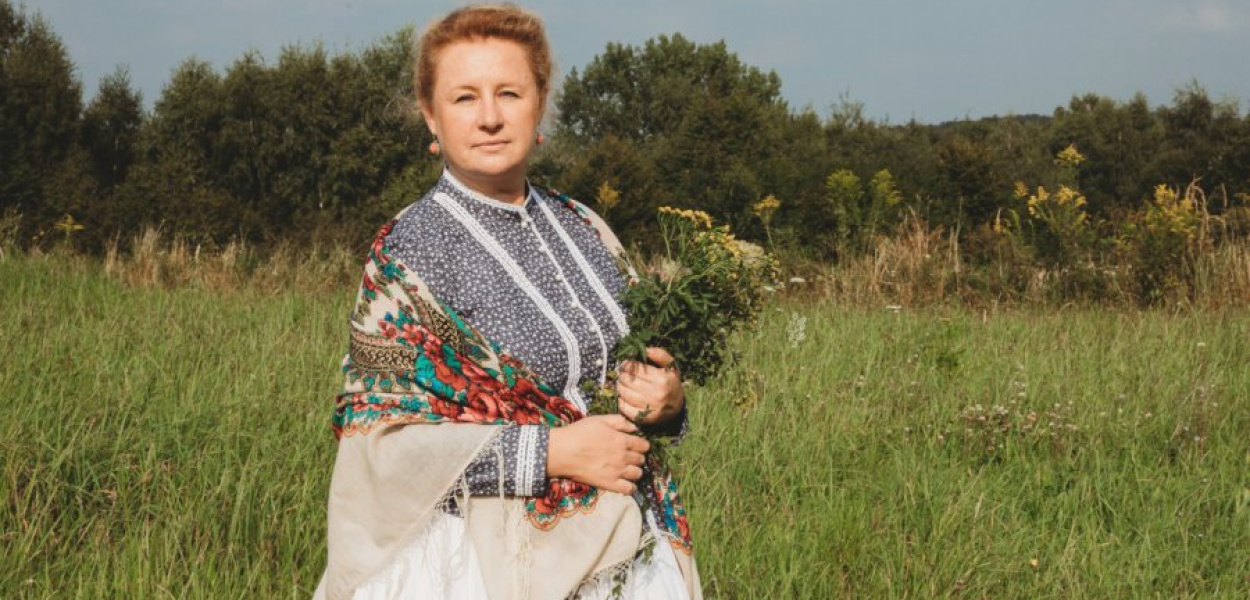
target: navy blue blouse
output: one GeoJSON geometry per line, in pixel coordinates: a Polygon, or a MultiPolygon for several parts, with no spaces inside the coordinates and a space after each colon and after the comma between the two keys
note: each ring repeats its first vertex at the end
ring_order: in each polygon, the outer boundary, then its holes
{"type": "MultiPolygon", "coordinates": [[[[586,404],[579,387],[586,379],[602,383],[611,362],[611,350],[627,330],[626,315],[619,301],[626,284],[613,258],[593,226],[563,200],[532,186],[522,205],[504,203],[470,190],[446,171],[436,185],[401,215],[385,242],[397,256],[417,271],[434,296],[527,366],[585,412],[586,404]]],[[[472,495],[532,496],[545,494],[548,427],[540,425],[511,425],[496,439],[503,458],[503,477],[494,451],[483,451],[464,473],[472,495]]],[[[685,409],[669,426],[685,431],[685,409]]]]}

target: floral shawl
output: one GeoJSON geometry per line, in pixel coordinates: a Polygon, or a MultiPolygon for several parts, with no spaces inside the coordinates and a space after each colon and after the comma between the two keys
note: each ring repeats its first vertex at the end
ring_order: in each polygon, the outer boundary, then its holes
{"type": "MultiPolygon", "coordinates": [[[[389,251],[384,242],[394,220],[380,230],[371,248],[350,324],[349,352],[344,360],[345,386],[337,400],[332,427],[340,443],[331,485],[328,512],[328,563],[316,598],[347,600],[364,581],[390,565],[397,553],[417,538],[443,501],[463,490],[462,472],[507,423],[563,426],[584,416],[576,406],[463,320],[452,308],[437,301],[415,273],[389,251]]],[[[564,479],[551,479],[543,496],[523,498],[462,497],[459,504],[491,598],[563,599],[585,582],[608,575],[630,563],[646,541],[641,513],[635,499],[564,479]]],[[[652,488],[662,517],[658,526],[673,547],[693,598],[701,598],[684,511],[669,473],[656,471],[652,488]]],[[[585,212],[611,250],[619,253],[619,242],[598,216],[585,212]]]]}

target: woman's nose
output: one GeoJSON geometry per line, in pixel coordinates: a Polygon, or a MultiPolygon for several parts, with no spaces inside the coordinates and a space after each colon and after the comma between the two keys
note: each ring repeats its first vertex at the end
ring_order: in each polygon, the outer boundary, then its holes
{"type": "Polygon", "coordinates": [[[502,124],[502,116],[499,105],[495,99],[488,97],[483,100],[479,105],[478,115],[479,127],[490,130],[498,129],[502,124]]]}

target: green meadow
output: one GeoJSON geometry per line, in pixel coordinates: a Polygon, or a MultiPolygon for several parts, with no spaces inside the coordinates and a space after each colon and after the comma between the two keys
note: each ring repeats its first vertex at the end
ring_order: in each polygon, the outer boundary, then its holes
{"type": "MultiPolygon", "coordinates": [[[[737,337],[742,366],[711,386],[689,391],[692,425],[677,458],[707,598],[1247,598],[1250,586],[1250,310],[1164,312],[1103,309],[1026,309],[986,312],[961,308],[857,308],[790,299],[769,306],[757,329],[737,337]]],[[[55,254],[0,257],[0,388],[6,392],[0,407],[0,598],[308,598],[324,565],[324,504],[335,448],[329,424],[352,293],[349,285],[329,292],[129,286],[106,274],[97,262],[55,254]]]]}

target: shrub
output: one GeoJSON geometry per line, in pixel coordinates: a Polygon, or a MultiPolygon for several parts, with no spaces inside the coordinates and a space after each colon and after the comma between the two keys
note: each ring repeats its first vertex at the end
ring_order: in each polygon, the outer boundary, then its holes
{"type": "Polygon", "coordinates": [[[1205,195],[1196,183],[1191,183],[1182,194],[1177,189],[1164,185],[1158,185],[1140,217],[1128,227],[1127,240],[1138,287],[1138,297],[1149,303],[1157,303],[1168,298],[1191,297],[1196,255],[1206,243],[1200,233],[1205,214],[1205,195]]]}
{"type": "Polygon", "coordinates": [[[866,186],[853,171],[843,169],[832,173],[826,180],[826,200],[834,218],[835,226],[834,242],[839,255],[860,255],[871,251],[876,235],[885,233],[899,221],[901,196],[888,169],[878,171],[866,186]]]}

